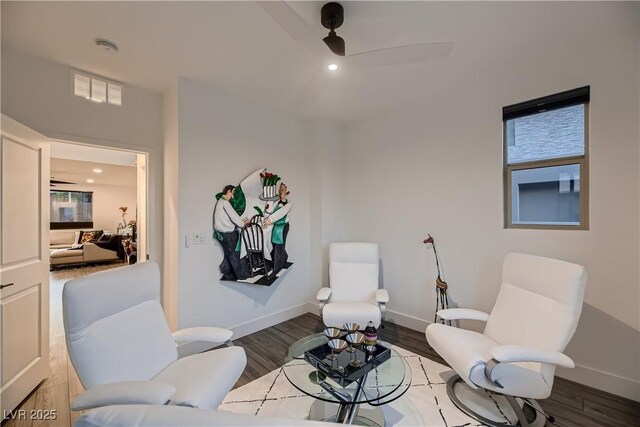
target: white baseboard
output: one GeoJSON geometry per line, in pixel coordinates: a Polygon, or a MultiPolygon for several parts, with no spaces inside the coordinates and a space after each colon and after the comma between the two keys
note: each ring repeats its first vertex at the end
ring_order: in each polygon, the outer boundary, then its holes
{"type": "Polygon", "coordinates": [[[562,378],[620,396],[636,401],[640,401],[640,381],[628,378],[583,365],[576,364],[575,369],[570,369],[558,368],[557,375],[562,378]]]}
{"type": "Polygon", "coordinates": [[[234,340],[293,318],[304,314],[308,312],[317,313],[318,309],[317,304],[309,303],[303,303],[298,305],[245,322],[228,328],[234,332],[233,337],[234,340]]]}
{"type": "Polygon", "coordinates": [[[428,325],[432,322],[412,316],[404,314],[390,310],[386,310],[385,315],[385,320],[408,328],[414,330],[424,333],[428,325]]]}

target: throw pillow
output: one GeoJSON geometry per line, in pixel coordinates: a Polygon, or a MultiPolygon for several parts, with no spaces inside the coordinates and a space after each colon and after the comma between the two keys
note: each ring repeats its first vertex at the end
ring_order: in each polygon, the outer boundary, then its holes
{"type": "Polygon", "coordinates": [[[81,243],[89,242],[90,241],[95,239],[95,234],[97,234],[93,231],[85,231],[81,233],[81,243]]]}

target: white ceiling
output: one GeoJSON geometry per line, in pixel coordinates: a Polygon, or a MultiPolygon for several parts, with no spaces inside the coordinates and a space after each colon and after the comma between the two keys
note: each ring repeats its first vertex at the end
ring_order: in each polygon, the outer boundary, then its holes
{"type": "MultiPolygon", "coordinates": [[[[348,53],[423,42],[452,41],[456,43],[451,59],[440,62],[355,70],[342,69],[330,75],[323,63],[291,38],[255,2],[2,2],[2,47],[24,51],[122,82],[162,92],[176,82],[178,76],[195,79],[241,97],[308,117],[347,121],[428,98],[433,91],[455,89],[463,82],[482,84],[475,81],[476,71],[503,70],[506,62],[524,64],[537,59],[530,54],[556,48],[558,39],[578,45],[597,22],[600,13],[588,13],[588,19],[575,11],[589,9],[599,11],[602,5],[597,3],[447,2],[343,2],[346,22],[337,33],[346,39],[348,53]],[[95,47],[94,40],[99,37],[114,41],[121,48],[116,54],[108,54],[95,47]],[[322,92],[318,98],[305,97],[305,90],[316,75],[321,78],[322,92]]],[[[322,37],[327,33],[319,23],[320,9],[324,2],[288,2],[322,37]]]]}
{"type": "MultiPolygon", "coordinates": [[[[105,185],[132,186],[137,187],[137,173],[135,167],[101,163],[55,158],[51,158],[50,167],[50,174],[53,179],[70,182],[79,185],[82,189],[88,186],[105,185]],[[103,173],[97,174],[92,171],[97,168],[101,169],[103,173]],[[93,179],[94,183],[87,183],[85,179],[93,179]]],[[[73,188],[68,185],[61,184],[56,186],[67,189],[73,188]]]]}
{"type": "Polygon", "coordinates": [[[110,149],[61,142],[55,141],[51,141],[50,146],[50,155],[52,158],[72,160],[77,160],[87,162],[125,166],[132,167],[137,158],[137,154],[132,152],[122,150],[110,149]]]}

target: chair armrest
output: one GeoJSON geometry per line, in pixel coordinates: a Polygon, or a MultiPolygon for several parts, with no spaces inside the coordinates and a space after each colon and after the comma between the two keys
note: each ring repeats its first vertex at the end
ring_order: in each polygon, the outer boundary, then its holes
{"type": "Polygon", "coordinates": [[[102,406],[106,406],[122,404],[144,404],[163,405],[167,403],[175,393],[175,387],[165,383],[153,381],[129,381],[127,382],[119,382],[101,385],[90,388],[75,398],[71,405],[71,409],[75,411],[88,409],[102,406]]]}
{"type": "Polygon", "coordinates": [[[389,295],[387,290],[385,289],[377,289],[375,293],[375,296],[376,302],[380,303],[385,304],[389,302],[389,295]]]}
{"type": "Polygon", "coordinates": [[[445,320],[474,320],[487,321],[490,316],[486,313],[478,310],[461,308],[452,308],[450,309],[445,309],[437,311],[438,316],[445,320]]]}
{"type": "Polygon", "coordinates": [[[525,362],[547,363],[556,365],[567,368],[574,368],[575,365],[571,358],[562,353],[551,350],[546,350],[533,347],[514,345],[501,345],[491,349],[490,354],[495,360],[502,363],[525,362]]]}
{"type": "Polygon", "coordinates": [[[176,343],[179,344],[196,341],[202,341],[219,343],[223,343],[231,339],[233,332],[227,329],[215,327],[192,327],[182,329],[175,332],[172,335],[176,343]]]}
{"type": "Polygon", "coordinates": [[[316,297],[319,302],[327,302],[330,297],[332,292],[331,288],[327,287],[322,287],[318,292],[316,297]]]}

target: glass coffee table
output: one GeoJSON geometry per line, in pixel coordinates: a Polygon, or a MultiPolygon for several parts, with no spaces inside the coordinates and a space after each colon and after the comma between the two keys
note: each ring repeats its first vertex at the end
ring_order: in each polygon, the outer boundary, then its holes
{"type": "Polygon", "coordinates": [[[283,369],[285,376],[294,387],[307,395],[316,399],[311,408],[309,416],[311,420],[373,426],[385,426],[384,415],[380,407],[399,398],[408,390],[411,383],[411,370],[404,358],[387,343],[379,341],[379,343],[391,349],[391,357],[359,379],[344,387],[316,370],[313,366],[304,360],[304,352],[323,344],[327,344],[328,340],[323,334],[319,333],[303,338],[292,345],[287,352],[283,369]],[[368,406],[360,408],[363,403],[368,406]]]}

